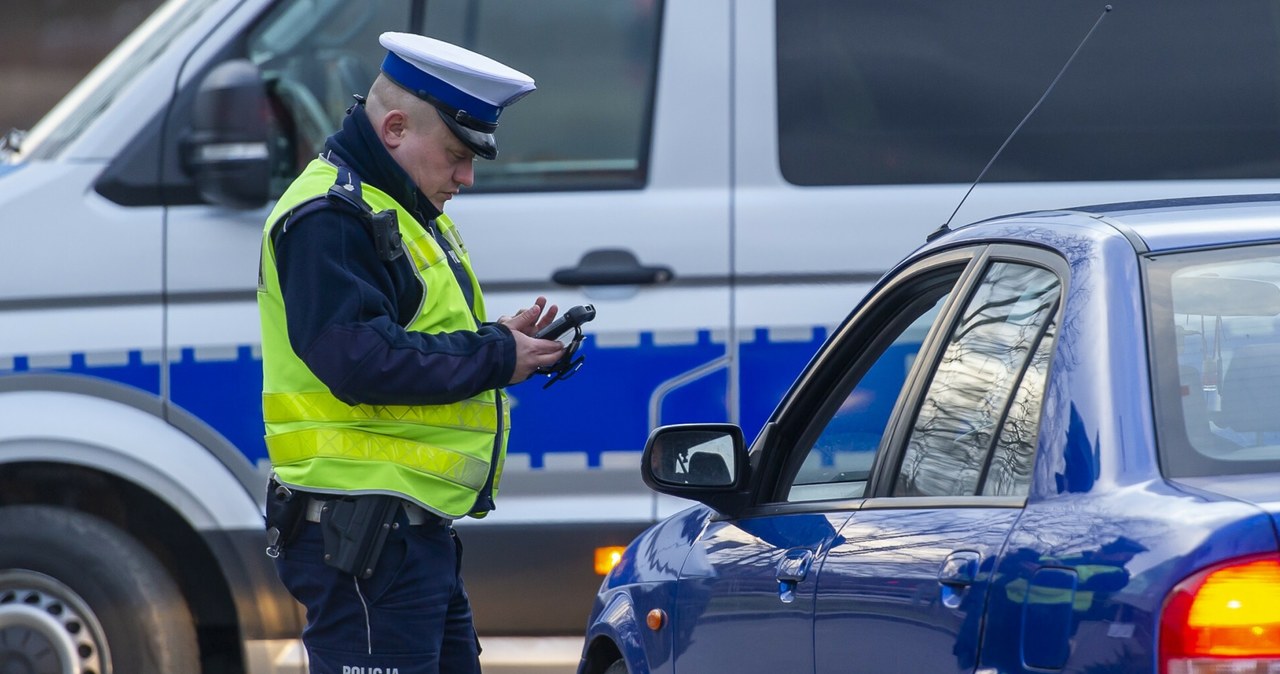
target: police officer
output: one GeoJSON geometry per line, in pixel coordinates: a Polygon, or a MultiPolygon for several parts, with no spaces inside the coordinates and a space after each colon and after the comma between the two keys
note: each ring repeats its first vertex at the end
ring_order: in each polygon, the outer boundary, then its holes
{"type": "Polygon", "coordinates": [[[466,49],[418,35],[385,32],[379,41],[389,51],[366,99],[357,98],[340,129],[279,200],[264,227],[259,291],[264,373],[263,411],[274,474],[268,497],[268,534],[281,581],[308,610],[303,638],[313,673],[394,672],[401,674],[479,671],[479,648],[460,572],[462,548],[450,523],[458,517],[484,515],[494,508],[510,424],[503,388],[560,359],[561,345],[531,336],[554,319],[557,309],[540,296],[529,308],[487,323],[483,298],[462,236],[443,211],[446,202],[473,182],[473,157],[495,158],[498,113],[535,88],[529,76],[466,49]]]}

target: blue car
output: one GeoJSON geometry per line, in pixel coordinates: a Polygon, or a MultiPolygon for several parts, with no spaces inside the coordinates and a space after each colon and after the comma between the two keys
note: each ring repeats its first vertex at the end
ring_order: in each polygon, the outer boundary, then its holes
{"type": "Polygon", "coordinates": [[[640,470],[651,489],[698,503],[650,528],[632,542],[600,588],[587,627],[580,674],[868,672],[872,673],[1149,672],[1183,674],[1280,673],[1280,195],[1117,204],[1003,217],[939,233],[891,270],[861,302],[804,370],[748,451],[742,432],[732,424],[689,424],[659,428],[649,437],[640,470]]]}

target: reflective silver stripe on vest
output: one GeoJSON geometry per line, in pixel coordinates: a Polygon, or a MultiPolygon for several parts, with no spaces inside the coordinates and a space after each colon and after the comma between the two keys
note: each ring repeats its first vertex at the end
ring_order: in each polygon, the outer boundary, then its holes
{"type": "Polygon", "coordinates": [[[408,406],[404,405],[348,405],[326,393],[269,393],[263,395],[263,414],[265,423],[282,423],[302,421],[382,421],[467,430],[478,430],[493,433],[497,429],[496,406],[492,403],[471,399],[447,405],[408,406]]]}
{"type": "Polygon", "coordinates": [[[454,450],[425,443],[352,429],[307,429],[267,436],[266,441],[276,465],[287,465],[319,457],[364,461],[389,462],[441,478],[475,491],[483,487],[488,477],[489,467],[487,462],[454,450]]]}

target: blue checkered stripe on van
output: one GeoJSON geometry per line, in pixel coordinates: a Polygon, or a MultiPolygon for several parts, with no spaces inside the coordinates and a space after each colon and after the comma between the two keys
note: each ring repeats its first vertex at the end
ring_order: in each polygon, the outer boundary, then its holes
{"type": "MultiPolygon", "coordinates": [[[[595,467],[602,465],[602,457],[617,452],[635,452],[642,448],[650,428],[650,399],[655,389],[668,379],[724,357],[727,346],[704,329],[693,338],[670,344],[650,333],[641,333],[631,344],[598,346],[595,335],[587,335],[580,353],[586,357],[583,367],[571,378],[544,389],[541,375],[507,390],[514,400],[510,453],[512,465],[534,468],[595,467]]],[[[252,464],[266,459],[260,404],[262,365],[258,345],[237,345],[225,347],[179,348],[169,364],[169,401],[198,418],[241,450],[252,464]]],[[[748,438],[752,438],[828,334],[824,327],[773,340],[763,327],[745,334],[739,344],[740,390],[740,421],[748,438]]],[[[131,351],[111,353],[79,353],[0,357],[0,377],[44,373],[104,380],[160,397],[162,360],[158,352],[131,351]]],[[[723,367],[672,392],[661,402],[661,424],[728,421],[728,372],[723,367]]]]}

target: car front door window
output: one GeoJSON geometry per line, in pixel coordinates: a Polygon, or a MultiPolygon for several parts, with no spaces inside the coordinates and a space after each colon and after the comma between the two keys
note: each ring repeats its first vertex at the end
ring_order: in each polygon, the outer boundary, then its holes
{"type": "Polygon", "coordinates": [[[944,293],[913,305],[924,309],[878,356],[836,409],[808,451],[791,483],[786,500],[792,502],[862,497],[873,462],[900,391],[930,327],[936,320],[949,294],[944,293]]]}

